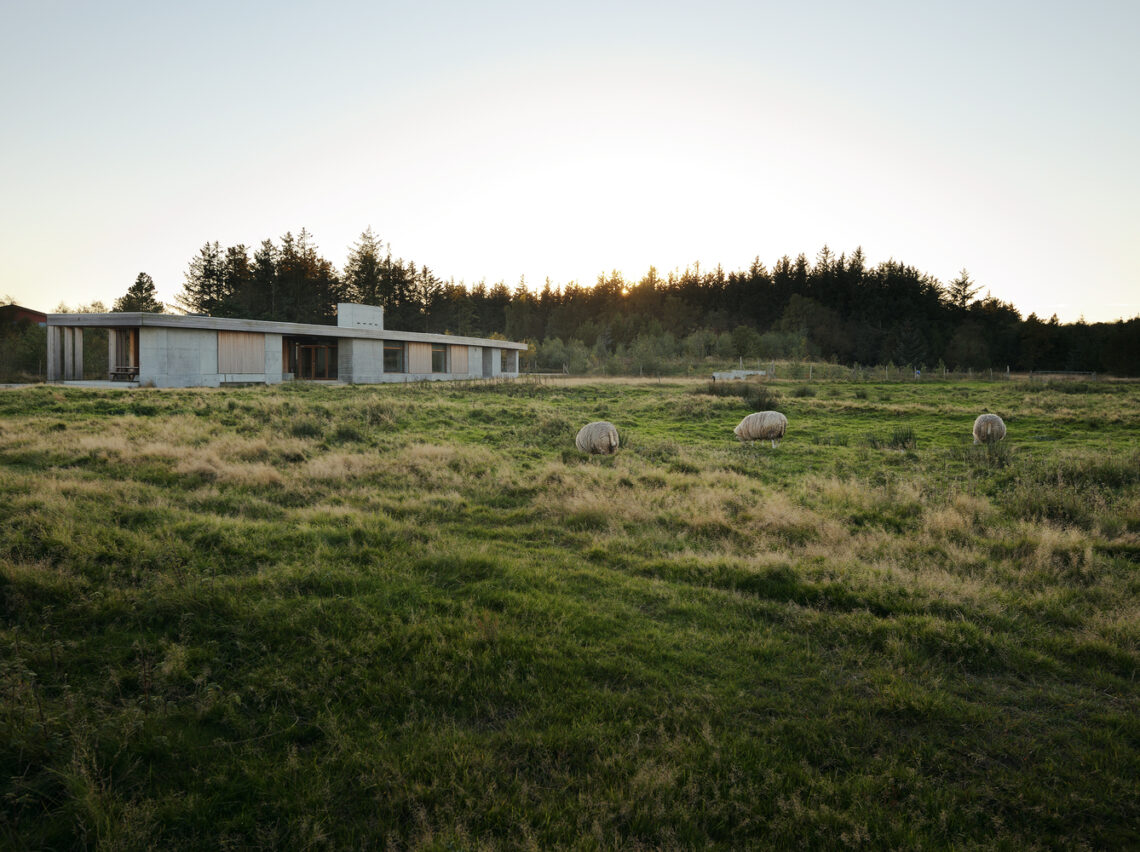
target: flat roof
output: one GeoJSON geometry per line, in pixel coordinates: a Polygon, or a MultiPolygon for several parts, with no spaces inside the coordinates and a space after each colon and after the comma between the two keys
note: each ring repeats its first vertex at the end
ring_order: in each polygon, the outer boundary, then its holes
{"type": "Polygon", "coordinates": [[[47,314],[47,326],[106,328],[128,328],[147,327],[266,333],[287,335],[435,343],[446,343],[455,345],[490,346],[506,349],[527,350],[526,344],[496,339],[337,326],[333,325],[283,322],[201,316],[134,312],[110,313],[83,313],[47,314]]]}

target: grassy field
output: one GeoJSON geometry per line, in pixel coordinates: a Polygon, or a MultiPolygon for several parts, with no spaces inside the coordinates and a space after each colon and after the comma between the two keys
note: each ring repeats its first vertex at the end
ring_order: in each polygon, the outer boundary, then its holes
{"type": "Polygon", "coordinates": [[[762,399],[710,395],[704,383],[626,382],[518,383],[508,384],[108,391],[40,387],[0,392],[0,847],[15,849],[690,848],[1113,849],[1140,848],[1140,384],[772,384],[791,428],[780,448],[738,445],[731,428],[762,399]],[[617,457],[583,458],[572,448],[576,428],[594,418],[616,422],[624,444],[617,457]],[[971,447],[970,424],[984,410],[1004,416],[1010,436],[997,448],[971,447]]]}

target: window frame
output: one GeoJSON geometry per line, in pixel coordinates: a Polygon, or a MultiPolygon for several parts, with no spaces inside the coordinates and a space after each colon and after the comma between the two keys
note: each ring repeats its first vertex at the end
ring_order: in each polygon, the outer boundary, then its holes
{"type": "Polygon", "coordinates": [[[431,365],[432,373],[449,373],[449,348],[447,344],[431,343],[431,365]],[[439,367],[437,370],[437,356],[439,356],[439,367]]]}
{"type": "Polygon", "coordinates": [[[407,372],[407,358],[406,343],[402,341],[397,341],[385,340],[383,344],[383,373],[403,373],[407,372]],[[397,353],[397,367],[389,367],[389,357],[390,353],[397,353]]]}

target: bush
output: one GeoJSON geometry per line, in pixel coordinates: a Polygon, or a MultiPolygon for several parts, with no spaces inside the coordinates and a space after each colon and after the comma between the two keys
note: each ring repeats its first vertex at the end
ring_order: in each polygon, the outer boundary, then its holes
{"type": "Polygon", "coordinates": [[[694,392],[723,397],[730,396],[742,396],[741,389],[744,383],[723,381],[718,383],[714,381],[706,384],[703,388],[699,388],[694,392]]]}
{"type": "Polygon", "coordinates": [[[367,427],[378,426],[390,426],[395,422],[397,413],[395,405],[391,401],[380,398],[374,395],[366,401],[362,407],[362,414],[364,423],[367,427]]]}
{"type": "Polygon", "coordinates": [[[332,439],[334,443],[355,443],[365,441],[365,436],[356,426],[348,424],[339,424],[333,432],[332,439]]]}
{"type": "Polygon", "coordinates": [[[293,436],[299,438],[319,438],[323,436],[324,430],[321,424],[313,420],[301,420],[292,424],[290,430],[293,436]]]}
{"type": "Polygon", "coordinates": [[[1009,444],[1002,442],[988,444],[969,445],[966,449],[966,457],[968,462],[977,467],[1000,469],[1007,467],[1012,459],[1012,449],[1009,444]]]}
{"type": "Polygon", "coordinates": [[[872,433],[867,435],[866,442],[872,449],[887,449],[912,450],[916,448],[917,440],[913,428],[908,426],[900,426],[894,428],[886,437],[872,433]]]}
{"type": "Polygon", "coordinates": [[[738,397],[749,407],[754,411],[769,410],[776,410],[779,400],[778,392],[766,385],[744,382],[721,381],[709,383],[695,392],[722,397],[738,397]]]}
{"type": "Polygon", "coordinates": [[[813,444],[820,446],[838,446],[847,447],[849,440],[847,435],[830,435],[818,436],[813,437],[813,444]]]}
{"type": "Polygon", "coordinates": [[[775,391],[764,385],[752,385],[743,397],[746,404],[755,411],[768,410],[776,410],[779,400],[779,396],[775,391]]]}

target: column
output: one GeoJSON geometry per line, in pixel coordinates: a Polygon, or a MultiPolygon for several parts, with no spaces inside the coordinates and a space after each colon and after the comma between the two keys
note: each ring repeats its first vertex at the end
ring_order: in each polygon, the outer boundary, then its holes
{"type": "Polygon", "coordinates": [[[116,329],[110,328],[108,332],[108,379],[114,379],[114,371],[117,365],[117,351],[118,333],[116,329]]]}
{"type": "Polygon", "coordinates": [[[57,326],[47,326],[47,366],[46,381],[51,382],[56,382],[62,379],[60,352],[61,348],[61,329],[57,326]]]}
{"type": "Polygon", "coordinates": [[[72,348],[71,367],[73,380],[81,380],[84,378],[83,363],[83,333],[82,328],[69,328],[72,336],[72,348]]]}
{"type": "Polygon", "coordinates": [[[73,329],[68,327],[62,328],[63,344],[63,381],[69,381],[74,379],[74,340],[73,329]]]}

